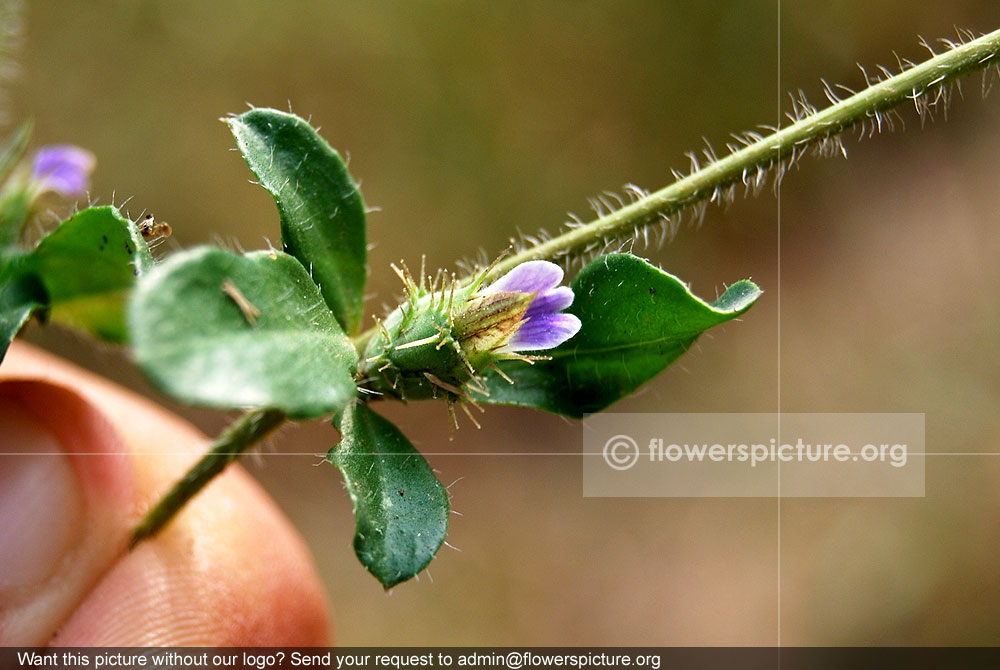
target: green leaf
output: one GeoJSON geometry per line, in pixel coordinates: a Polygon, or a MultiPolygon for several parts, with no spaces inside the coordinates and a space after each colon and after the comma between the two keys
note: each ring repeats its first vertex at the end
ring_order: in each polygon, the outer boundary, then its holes
{"type": "Polygon", "coordinates": [[[147,245],[132,222],[125,218],[112,206],[84,209],[64,222],[43,239],[31,253],[17,253],[4,260],[0,276],[0,348],[5,352],[10,342],[34,310],[45,308],[46,319],[83,329],[95,335],[114,341],[124,341],[126,334],[124,310],[126,296],[135,283],[135,276],[151,268],[152,262],[147,245]]]}
{"type": "Polygon", "coordinates": [[[357,361],[357,353],[324,302],[316,285],[297,259],[277,251],[259,251],[240,256],[219,248],[201,247],[174,255],[141,278],[129,304],[130,341],[139,365],[160,389],[184,402],[220,408],[275,408],[294,418],[311,418],[334,412],[346,405],[356,392],[353,376],[357,361]]]}
{"type": "Polygon", "coordinates": [[[282,241],[286,251],[295,257],[308,269],[321,290],[324,298],[345,331],[355,332],[361,320],[367,268],[365,208],[358,185],[353,181],[342,159],[306,121],[294,115],[271,109],[255,109],[226,120],[248,165],[264,188],[274,197],[280,213],[282,241]]]}
{"type": "Polygon", "coordinates": [[[530,365],[516,361],[505,361],[500,367],[514,382],[513,386],[493,372],[486,377],[490,396],[481,400],[487,403],[530,407],[575,417],[600,411],[627,395],[660,372],[687,350],[703,331],[741,315],[752,306],[762,291],[748,279],[735,283],[713,303],[707,303],[693,295],[685,284],[675,277],[630,254],[610,254],[597,259],[585,267],[571,284],[576,298],[569,311],[581,318],[582,328],[576,336],[551,351],[544,351],[553,358],[530,365]]]}
{"type": "Polygon", "coordinates": [[[44,306],[46,299],[45,290],[33,274],[24,271],[24,256],[9,258],[0,265],[0,361],[2,361],[11,342],[33,311],[44,306]]]}
{"type": "Polygon", "coordinates": [[[436,478],[426,460],[394,425],[358,401],[349,405],[336,420],[343,440],[329,452],[328,460],[341,470],[354,507],[356,522],[354,549],[361,563],[387,588],[411,578],[425,568],[440,548],[446,536],[450,507],[446,490],[436,478]]]}
{"type": "Polygon", "coordinates": [[[28,266],[45,287],[52,321],[83,329],[108,340],[120,342],[126,340],[125,303],[128,293],[135,284],[136,276],[150,270],[153,262],[146,243],[135,225],[110,206],[83,209],[43,238],[27,260],[28,266]]]}

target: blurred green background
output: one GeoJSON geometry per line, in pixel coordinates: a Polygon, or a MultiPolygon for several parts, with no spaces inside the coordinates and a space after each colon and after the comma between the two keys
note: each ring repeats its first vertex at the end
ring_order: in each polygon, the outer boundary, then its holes
{"type": "MultiPolygon", "coordinates": [[[[385,594],[353,556],[351,505],[335,469],[287,452],[325,452],[337,439],[331,427],[315,423],[288,428],[249,465],[306,537],[329,591],[339,644],[560,644],[701,645],[776,644],[790,644],[995,644],[1000,642],[1000,472],[998,420],[1000,241],[1000,97],[982,97],[979,75],[966,79],[947,116],[923,127],[912,110],[902,110],[906,131],[847,144],[849,160],[805,158],[783,183],[778,201],[771,192],[709,211],[701,227],[687,226],[663,249],[637,249],[711,299],[731,281],[752,276],[767,292],[745,319],[713,331],[668,371],[614,409],[626,412],[925,412],[929,451],[995,454],[928,457],[926,499],[582,499],[578,424],[529,411],[489,408],[478,431],[466,424],[449,442],[445,408],[434,403],[383,408],[425,452],[454,497],[449,543],[421,578],[385,594]]],[[[387,265],[400,259],[446,266],[481,249],[494,256],[516,230],[556,229],[569,211],[587,216],[586,197],[631,182],[653,190],[670,182],[669,168],[687,168],[683,152],[778,119],[789,107],[786,92],[802,88],[815,104],[823,100],[820,78],[858,88],[864,81],[855,63],[895,65],[895,56],[924,59],[917,37],[955,37],[955,26],[986,33],[1000,24],[996,0],[915,3],[910,0],[798,0],[779,4],[774,0],[543,2],[169,2],[45,0],[26,4],[17,78],[7,85],[10,119],[35,118],[35,143],[74,142],[99,156],[92,197],[169,221],[176,232],[159,253],[208,242],[253,250],[278,237],[277,216],[270,197],[255,185],[220,117],[253,105],[289,108],[312,119],[332,145],[345,154],[370,206],[371,313],[391,302],[399,288],[387,265]]],[[[66,332],[32,326],[25,337],[155,397],[122,352],[66,332]]],[[[212,434],[231,417],[179,407],[179,411],[212,434]]]]}

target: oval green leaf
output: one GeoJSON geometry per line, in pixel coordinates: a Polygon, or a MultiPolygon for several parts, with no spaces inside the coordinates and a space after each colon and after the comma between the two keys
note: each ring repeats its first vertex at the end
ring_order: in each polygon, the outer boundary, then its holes
{"type": "Polygon", "coordinates": [[[103,206],[81,210],[44,237],[26,260],[27,269],[35,274],[47,292],[50,320],[82,329],[107,340],[122,342],[126,339],[125,306],[127,295],[134,285],[137,276],[149,270],[153,263],[146,243],[134,224],[113,207],[103,206]]]}
{"type": "Polygon", "coordinates": [[[364,403],[354,402],[336,418],[343,439],[328,455],[328,460],[341,470],[354,507],[356,522],[354,549],[360,561],[387,589],[416,575],[428,565],[444,541],[447,530],[450,507],[447,493],[424,458],[392,423],[372,411],[364,403]]]}
{"type": "Polygon", "coordinates": [[[573,304],[567,311],[577,315],[582,323],[580,333],[552,351],[539,352],[552,356],[551,360],[537,362],[533,365],[511,360],[500,365],[503,372],[514,381],[513,386],[494,372],[486,376],[489,396],[478,400],[485,403],[531,407],[574,417],[600,411],[629,394],[664,369],[688,349],[703,331],[737,317],[750,308],[762,292],[752,281],[743,280],[734,284],[714,302],[708,303],[693,295],[685,283],[632,254],[608,254],[588,264],[571,283],[575,296],[573,304]]]}
{"type": "Polygon", "coordinates": [[[304,120],[292,114],[261,108],[226,120],[248,165],[260,183],[275,199],[280,214],[282,240],[285,250],[307,267],[341,326],[348,332],[356,330],[361,320],[367,268],[365,208],[360,191],[337,152],[304,120]]]}
{"type": "Polygon", "coordinates": [[[140,367],[160,389],[183,402],[221,408],[267,408],[279,410],[293,418],[312,418],[338,411],[353,397],[356,391],[353,376],[357,360],[356,352],[323,300],[318,289],[298,260],[278,251],[259,251],[240,256],[220,248],[200,247],[175,255],[141,278],[128,306],[131,344],[140,367]]]}

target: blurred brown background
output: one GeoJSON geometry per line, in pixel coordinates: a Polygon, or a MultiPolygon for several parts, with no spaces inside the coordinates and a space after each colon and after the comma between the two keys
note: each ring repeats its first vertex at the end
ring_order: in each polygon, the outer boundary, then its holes
{"type": "MultiPolygon", "coordinates": [[[[858,88],[864,81],[854,63],[895,65],[894,55],[923,60],[917,37],[955,37],[955,26],[987,33],[1000,25],[995,1],[813,0],[781,3],[774,0],[545,2],[164,2],[43,0],[27,5],[17,80],[8,86],[12,119],[35,118],[35,144],[69,141],[89,148],[100,157],[92,194],[102,203],[126,199],[133,218],[145,209],[172,223],[175,235],[160,252],[212,241],[252,250],[278,237],[274,202],[255,185],[219,116],[253,105],[286,108],[313,119],[333,146],[345,153],[371,207],[371,312],[391,301],[398,287],[387,266],[400,258],[446,265],[481,248],[494,255],[516,229],[556,228],[568,210],[587,215],[586,197],[628,182],[658,189],[704,138],[723,148],[729,133],[776,121],[790,91],[802,88],[815,104],[823,101],[820,78],[858,88]]],[[[995,644],[1000,642],[1000,581],[995,562],[1000,543],[1000,457],[930,456],[924,499],[582,499],[579,425],[539,413],[490,408],[479,431],[465,425],[450,442],[443,405],[384,406],[451,486],[455,510],[448,542],[426,574],[385,594],[353,557],[351,506],[335,469],[291,452],[325,452],[337,440],[333,429],[318,422],[289,428],[250,465],[310,543],[336,612],[336,637],[340,644],[776,644],[790,644],[995,644]],[[509,456],[456,455],[515,451],[509,456]]],[[[742,321],[714,330],[673,367],[615,409],[629,412],[710,411],[925,412],[930,452],[998,453],[999,317],[1000,96],[982,98],[978,74],[966,80],[947,117],[923,127],[912,110],[902,110],[906,131],[847,143],[850,159],[804,159],[780,189],[780,280],[777,200],[770,193],[709,212],[700,228],[684,227],[669,246],[642,252],[710,299],[731,281],[750,276],[768,292],[742,321]]],[[[156,398],[121,352],[66,332],[32,326],[25,336],[156,398]]],[[[201,410],[179,409],[211,434],[230,418],[201,410]]]]}

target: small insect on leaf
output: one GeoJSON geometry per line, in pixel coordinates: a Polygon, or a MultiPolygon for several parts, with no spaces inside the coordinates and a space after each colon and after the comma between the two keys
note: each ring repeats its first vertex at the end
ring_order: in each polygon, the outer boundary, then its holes
{"type": "Polygon", "coordinates": [[[138,224],[140,233],[147,242],[149,241],[165,239],[171,236],[172,232],[171,226],[166,221],[156,222],[153,214],[147,214],[138,224]]]}
{"type": "Polygon", "coordinates": [[[229,297],[230,297],[241,311],[245,319],[250,325],[254,325],[256,321],[256,317],[260,316],[260,310],[253,305],[236,286],[230,279],[226,279],[222,285],[222,291],[229,297]]]}

